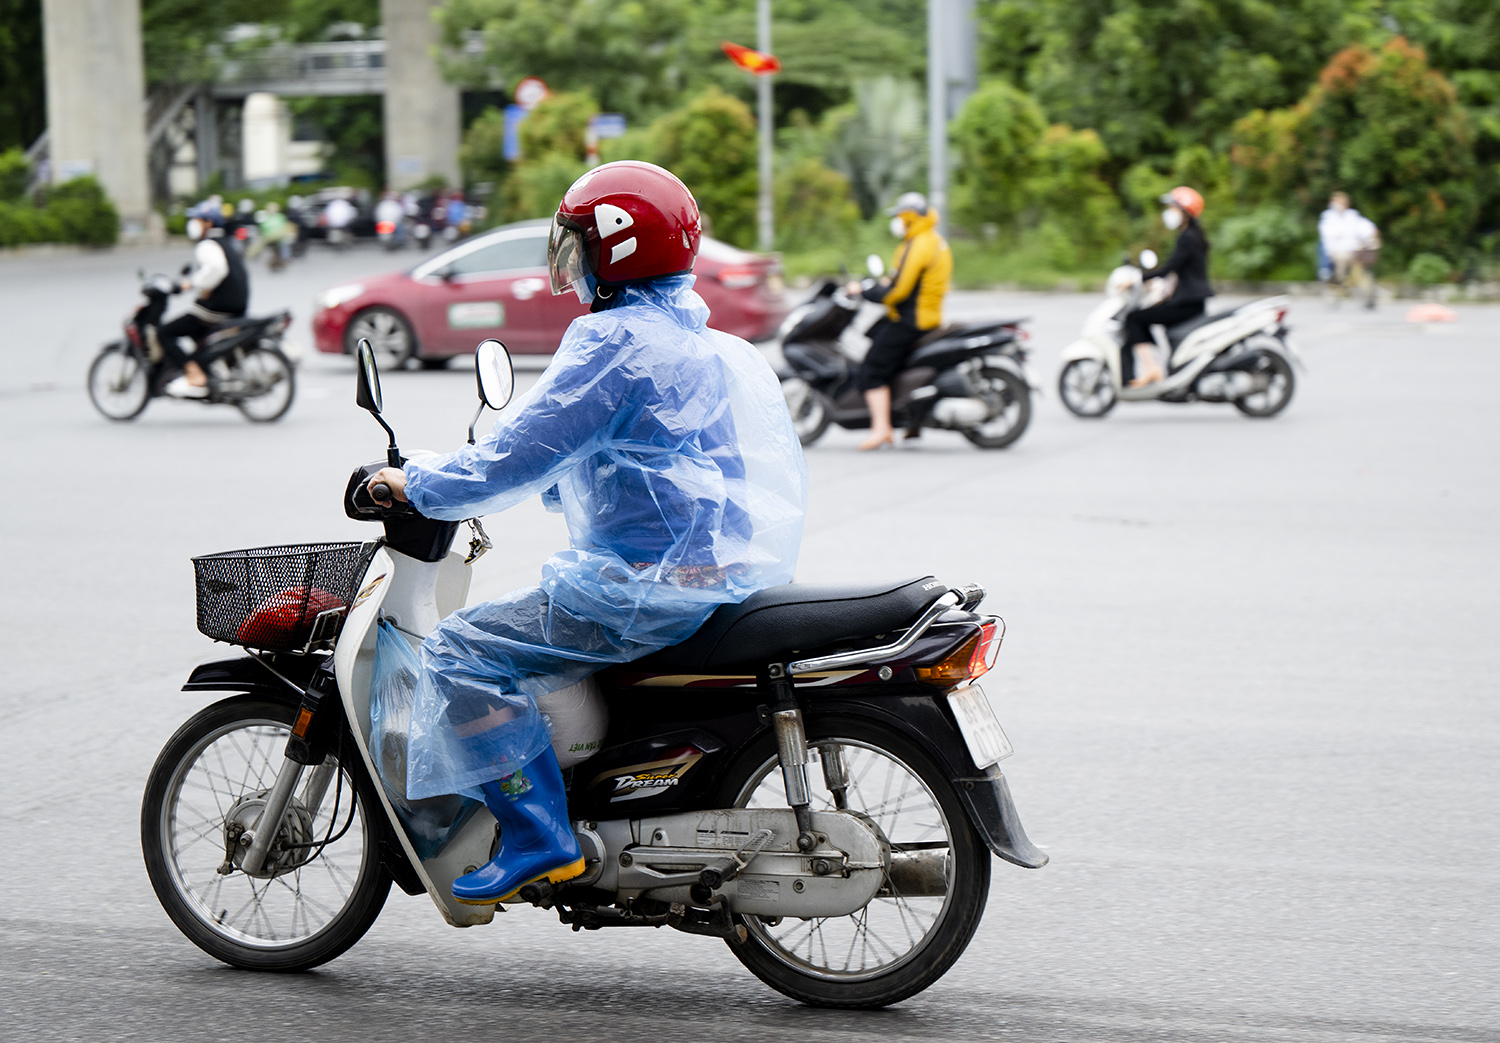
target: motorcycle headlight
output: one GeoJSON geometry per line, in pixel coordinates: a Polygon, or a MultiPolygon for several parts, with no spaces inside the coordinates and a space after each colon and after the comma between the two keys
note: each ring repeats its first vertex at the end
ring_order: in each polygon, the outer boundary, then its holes
{"type": "Polygon", "coordinates": [[[355,298],[364,293],[365,289],[362,284],[349,284],[329,289],[320,294],[316,301],[318,311],[334,308],[355,298]]]}

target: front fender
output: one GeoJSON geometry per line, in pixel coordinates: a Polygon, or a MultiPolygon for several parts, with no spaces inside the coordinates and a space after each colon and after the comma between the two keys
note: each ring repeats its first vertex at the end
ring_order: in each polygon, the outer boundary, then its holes
{"type": "Polygon", "coordinates": [[[1061,352],[1060,361],[1064,364],[1077,360],[1093,359],[1103,362],[1108,360],[1105,349],[1091,339],[1083,338],[1072,343],[1061,352]]]}
{"type": "Polygon", "coordinates": [[[251,693],[294,705],[300,703],[303,690],[324,658],[316,655],[276,657],[274,667],[287,681],[278,677],[256,656],[244,655],[239,657],[208,662],[195,667],[182,687],[182,691],[222,691],[251,693]],[[295,691],[288,681],[299,686],[295,691]]]}

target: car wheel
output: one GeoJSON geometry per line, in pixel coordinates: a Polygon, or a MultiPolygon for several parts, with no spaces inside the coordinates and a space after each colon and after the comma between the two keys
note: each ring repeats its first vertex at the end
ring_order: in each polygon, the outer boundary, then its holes
{"type": "Polygon", "coordinates": [[[410,324],[404,316],[390,308],[379,306],[365,309],[354,316],[347,327],[345,335],[345,352],[351,355],[355,354],[358,341],[368,338],[380,369],[393,370],[403,368],[417,353],[417,341],[410,324]]]}

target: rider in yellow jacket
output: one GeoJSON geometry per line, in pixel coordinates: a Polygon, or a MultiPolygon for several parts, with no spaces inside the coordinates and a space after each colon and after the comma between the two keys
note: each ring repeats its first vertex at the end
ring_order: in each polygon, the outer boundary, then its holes
{"type": "Polygon", "coordinates": [[[951,284],[952,258],[948,244],[936,229],[938,214],[919,192],[903,193],[891,211],[893,233],[903,238],[893,257],[894,274],[863,293],[866,298],[886,305],[887,314],[869,330],[871,344],[858,376],[870,415],[870,436],[859,447],[868,451],[893,443],[890,386],[919,338],[942,324],[942,304],[951,284]]]}

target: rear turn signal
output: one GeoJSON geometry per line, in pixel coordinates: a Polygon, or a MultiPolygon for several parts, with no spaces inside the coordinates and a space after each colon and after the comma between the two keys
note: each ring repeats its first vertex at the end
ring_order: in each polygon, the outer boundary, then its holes
{"type": "Polygon", "coordinates": [[[991,619],[981,624],[980,631],[935,665],[914,668],[914,672],[918,680],[932,685],[947,687],[975,680],[988,671],[995,661],[1003,633],[1000,629],[998,620],[991,619]]]}

